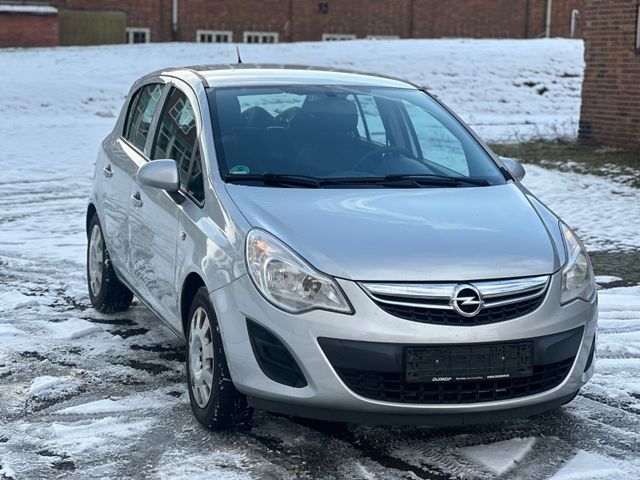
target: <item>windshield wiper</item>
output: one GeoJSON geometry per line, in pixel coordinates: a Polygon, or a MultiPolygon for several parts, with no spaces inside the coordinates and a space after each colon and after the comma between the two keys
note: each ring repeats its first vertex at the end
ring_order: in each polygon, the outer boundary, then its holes
{"type": "Polygon", "coordinates": [[[246,174],[228,175],[224,177],[224,181],[232,183],[243,182],[247,181],[252,182],[257,181],[262,182],[266,185],[273,185],[291,187],[290,186],[312,188],[319,188],[321,185],[322,179],[314,177],[302,175],[279,174],[273,173],[266,173],[264,174],[246,174]]]}
{"type": "Polygon", "coordinates": [[[291,187],[320,188],[324,186],[353,185],[372,185],[405,188],[419,188],[425,186],[457,187],[466,184],[481,186],[488,186],[489,182],[484,179],[461,177],[455,177],[433,174],[402,174],[381,176],[335,177],[315,177],[302,175],[288,174],[264,173],[266,174],[241,174],[224,176],[224,180],[231,183],[244,182],[261,182],[268,185],[291,187]]]}
{"type": "Polygon", "coordinates": [[[440,182],[446,183],[450,183],[454,185],[459,185],[463,183],[479,186],[488,186],[491,184],[485,179],[474,178],[458,176],[453,177],[444,175],[432,174],[402,174],[398,175],[388,175],[383,178],[390,180],[412,180],[424,184],[428,184],[440,182]]]}
{"type": "Polygon", "coordinates": [[[464,184],[468,184],[480,186],[486,186],[490,185],[488,181],[484,179],[469,178],[463,177],[452,177],[434,174],[398,174],[372,177],[344,177],[326,178],[318,179],[321,185],[366,185],[368,184],[381,186],[417,188],[427,186],[458,187],[464,184]]]}

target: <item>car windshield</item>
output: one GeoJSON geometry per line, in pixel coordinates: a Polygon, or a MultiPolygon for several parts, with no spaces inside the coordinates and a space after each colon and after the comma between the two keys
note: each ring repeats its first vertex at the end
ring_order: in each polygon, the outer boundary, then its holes
{"type": "Polygon", "coordinates": [[[267,186],[310,187],[395,187],[478,186],[503,184],[506,180],[492,159],[460,122],[437,102],[420,90],[385,87],[311,86],[305,85],[210,89],[208,93],[211,109],[217,155],[222,178],[228,182],[267,186]]]}

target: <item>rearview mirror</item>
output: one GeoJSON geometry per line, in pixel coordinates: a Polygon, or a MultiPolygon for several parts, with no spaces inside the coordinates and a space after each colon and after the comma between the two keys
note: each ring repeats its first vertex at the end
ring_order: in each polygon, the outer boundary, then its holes
{"type": "Polygon", "coordinates": [[[511,174],[517,181],[521,181],[525,176],[526,172],[524,168],[521,163],[517,160],[511,158],[503,157],[499,157],[503,164],[511,174]]]}
{"type": "Polygon", "coordinates": [[[137,178],[140,184],[159,189],[165,190],[169,192],[177,192],[180,186],[179,175],[177,164],[173,159],[162,159],[160,160],[154,160],[146,163],[139,168],[137,174],[137,178]]]}

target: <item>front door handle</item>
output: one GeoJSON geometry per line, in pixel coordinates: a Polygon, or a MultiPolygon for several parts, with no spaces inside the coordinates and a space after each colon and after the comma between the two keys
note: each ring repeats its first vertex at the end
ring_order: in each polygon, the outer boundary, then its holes
{"type": "Polygon", "coordinates": [[[141,196],[139,192],[136,192],[131,195],[131,197],[132,203],[134,207],[139,208],[143,205],[143,202],[141,196]]]}
{"type": "Polygon", "coordinates": [[[110,164],[103,168],[103,173],[106,178],[109,179],[113,176],[113,172],[110,164]]]}

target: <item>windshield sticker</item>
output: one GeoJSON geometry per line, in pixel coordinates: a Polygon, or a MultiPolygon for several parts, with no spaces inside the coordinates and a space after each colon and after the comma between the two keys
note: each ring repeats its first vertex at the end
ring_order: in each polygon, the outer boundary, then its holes
{"type": "Polygon", "coordinates": [[[230,175],[231,174],[249,174],[250,170],[248,166],[242,165],[237,165],[233,167],[229,170],[230,175]]]}

